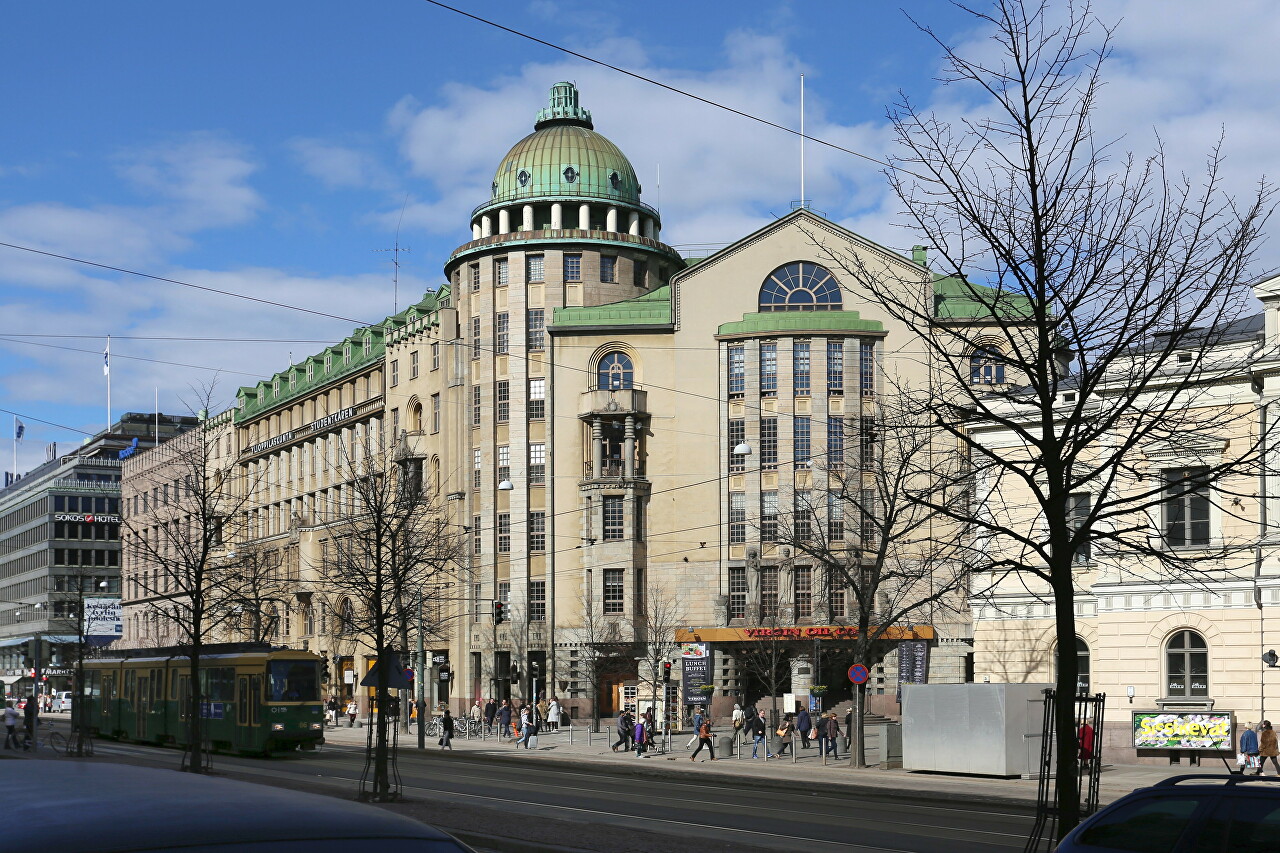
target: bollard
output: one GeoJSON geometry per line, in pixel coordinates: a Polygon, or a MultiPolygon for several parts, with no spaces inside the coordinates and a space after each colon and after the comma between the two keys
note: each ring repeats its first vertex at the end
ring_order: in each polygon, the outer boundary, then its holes
{"type": "Polygon", "coordinates": [[[797,733],[793,730],[791,733],[791,755],[793,764],[797,764],[797,733]]]}
{"type": "Polygon", "coordinates": [[[574,742],[574,726],[570,722],[569,729],[569,742],[572,746],[574,742]]]}
{"type": "Polygon", "coordinates": [[[735,736],[735,742],[737,749],[737,758],[739,761],[742,757],[743,747],[744,742],[742,737],[741,730],[735,736]]]}

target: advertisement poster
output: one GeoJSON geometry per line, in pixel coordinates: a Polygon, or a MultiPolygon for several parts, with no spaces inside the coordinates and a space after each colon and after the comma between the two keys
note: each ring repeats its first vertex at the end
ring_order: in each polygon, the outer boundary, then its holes
{"type": "Polygon", "coordinates": [[[929,646],[927,640],[905,640],[898,643],[898,701],[901,701],[901,685],[906,683],[917,684],[924,684],[928,682],[928,668],[929,646]]]}
{"type": "Polygon", "coordinates": [[[713,690],[707,689],[712,683],[711,656],[709,644],[701,643],[681,643],[680,648],[682,674],[683,702],[687,705],[705,705],[710,702],[713,690]]]}
{"type": "Polygon", "coordinates": [[[1222,750],[1233,751],[1233,712],[1191,713],[1133,712],[1133,744],[1139,749],[1222,750]]]}
{"type": "Polygon", "coordinates": [[[97,646],[105,645],[121,637],[123,633],[123,625],[121,609],[121,600],[117,598],[85,598],[84,603],[84,630],[86,642],[90,645],[97,646]]]}

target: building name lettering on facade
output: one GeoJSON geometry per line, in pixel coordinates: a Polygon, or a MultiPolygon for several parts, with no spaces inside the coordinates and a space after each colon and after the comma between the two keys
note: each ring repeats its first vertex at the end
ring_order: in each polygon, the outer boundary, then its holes
{"type": "Polygon", "coordinates": [[[853,626],[838,626],[785,627],[773,628],[747,628],[743,631],[748,638],[756,639],[779,638],[787,638],[791,639],[833,637],[842,638],[853,638],[858,636],[858,628],[853,626]]]}
{"type": "Polygon", "coordinates": [[[319,419],[297,431],[289,431],[252,446],[247,450],[250,455],[256,454],[294,440],[296,432],[307,433],[313,433],[321,431],[354,415],[356,411],[355,407],[349,407],[319,419]]]}
{"type": "Polygon", "coordinates": [[[58,513],[54,515],[54,521],[69,521],[95,523],[95,522],[108,523],[121,523],[121,518],[119,515],[97,514],[58,513]]]}

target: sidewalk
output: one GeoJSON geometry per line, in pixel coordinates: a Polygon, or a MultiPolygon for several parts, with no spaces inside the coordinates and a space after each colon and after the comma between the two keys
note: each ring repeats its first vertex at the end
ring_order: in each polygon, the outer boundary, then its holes
{"type": "MultiPolygon", "coordinates": [[[[691,733],[672,735],[673,752],[638,759],[634,753],[612,752],[609,745],[617,738],[611,729],[588,736],[581,724],[572,730],[572,744],[569,730],[539,734],[536,750],[517,749],[510,740],[454,738],[452,742],[456,756],[486,757],[498,761],[548,762],[580,769],[594,766],[610,772],[669,778],[756,780],[763,787],[779,786],[791,790],[804,785],[838,786],[875,795],[900,795],[928,799],[1000,801],[1016,806],[1034,806],[1038,781],[909,771],[849,768],[847,753],[823,766],[815,742],[809,750],[799,750],[795,764],[789,752],[779,760],[750,760],[750,742],[743,758],[722,755],[718,748],[716,762],[710,763],[705,748],[694,764],[685,748],[691,733]]],[[[1149,786],[1172,776],[1194,774],[1221,775],[1229,772],[1223,766],[1156,767],[1143,765],[1111,765],[1104,767],[1100,783],[1100,800],[1104,805],[1140,787],[1149,786]]],[[[330,745],[365,746],[366,728],[326,728],[325,737],[330,745]]],[[[399,733],[399,746],[409,754],[416,752],[417,732],[399,733]]],[[[427,738],[427,751],[434,755],[451,755],[438,747],[436,738],[427,738]]]]}

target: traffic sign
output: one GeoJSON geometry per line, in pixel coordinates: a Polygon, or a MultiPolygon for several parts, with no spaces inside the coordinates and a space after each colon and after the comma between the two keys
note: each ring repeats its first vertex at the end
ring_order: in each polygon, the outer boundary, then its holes
{"type": "Polygon", "coordinates": [[[853,664],[848,671],[848,676],[851,682],[855,684],[864,684],[869,678],[870,673],[867,667],[861,664],[853,664]]]}

